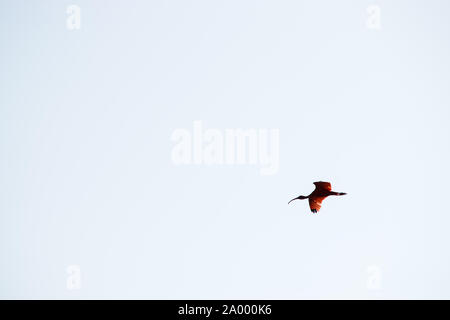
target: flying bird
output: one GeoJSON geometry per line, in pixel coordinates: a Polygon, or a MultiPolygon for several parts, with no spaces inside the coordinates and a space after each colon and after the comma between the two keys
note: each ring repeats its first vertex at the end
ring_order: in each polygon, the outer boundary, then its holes
{"type": "Polygon", "coordinates": [[[303,196],[301,195],[289,201],[288,204],[294,200],[300,199],[298,200],[308,199],[310,208],[312,213],[316,213],[320,210],[322,202],[325,198],[331,195],[339,196],[346,195],[346,193],[340,192],[336,192],[332,191],[331,183],[327,182],[320,181],[312,183],[315,185],[315,190],[308,196],[303,196]]]}

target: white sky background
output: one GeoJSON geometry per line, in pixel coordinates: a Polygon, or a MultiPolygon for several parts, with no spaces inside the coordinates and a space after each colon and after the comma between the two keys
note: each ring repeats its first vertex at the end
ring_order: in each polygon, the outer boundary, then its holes
{"type": "Polygon", "coordinates": [[[450,5],[448,1],[86,1],[9,1],[0,3],[0,298],[195,298],[450,298],[449,216],[450,110],[450,5]],[[278,128],[280,132],[280,169],[277,175],[261,176],[256,166],[173,166],[171,133],[178,128],[192,129],[193,120],[201,120],[205,128],[278,128]],[[346,197],[326,199],[319,214],[311,215],[306,201],[286,204],[293,197],[311,192],[317,180],[330,181],[336,191],[349,192],[346,197]],[[66,29],[66,7],[72,3],[81,7],[81,30],[66,29]],[[66,289],[67,266],[80,265],[82,282],[79,291],[66,289]],[[366,29],[367,7],[373,4],[381,7],[381,30],[366,29]],[[370,265],[382,270],[379,290],[367,288],[370,265]]]}

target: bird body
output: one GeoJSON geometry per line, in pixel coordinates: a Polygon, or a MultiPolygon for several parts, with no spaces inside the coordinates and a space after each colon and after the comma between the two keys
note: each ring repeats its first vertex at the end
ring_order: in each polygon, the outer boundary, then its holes
{"type": "Polygon", "coordinates": [[[347,193],[340,192],[336,192],[332,191],[331,183],[327,182],[319,181],[313,183],[315,186],[315,190],[308,196],[300,196],[295,198],[291,200],[288,204],[294,200],[299,200],[308,199],[311,212],[316,214],[320,210],[323,200],[327,197],[332,195],[339,196],[344,195],[347,193]]]}

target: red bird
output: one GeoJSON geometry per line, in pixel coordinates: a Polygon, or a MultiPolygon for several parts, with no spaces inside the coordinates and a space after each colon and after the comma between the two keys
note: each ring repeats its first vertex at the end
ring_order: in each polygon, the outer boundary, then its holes
{"type": "Polygon", "coordinates": [[[301,200],[309,198],[309,205],[312,213],[316,213],[320,210],[322,201],[328,196],[333,195],[337,196],[346,195],[346,193],[340,192],[335,192],[331,190],[332,188],[329,182],[318,181],[320,182],[314,182],[315,190],[308,196],[300,196],[290,200],[288,204],[294,200],[300,199],[301,200]]]}

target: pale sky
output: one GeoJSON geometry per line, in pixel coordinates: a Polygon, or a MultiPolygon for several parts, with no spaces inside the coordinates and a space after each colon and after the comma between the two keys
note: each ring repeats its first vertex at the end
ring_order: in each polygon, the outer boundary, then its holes
{"type": "Polygon", "coordinates": [[[450,5],[448,1],[403,0],[343,1],[247,1],[227,0],[113,1],[109,0],[33,1],[3,0],[0,5],[0,298],[116,299],[265,299],[356,298],[363,299],[450,298],[449,202],[450,150],[450,5]],[[261,175],[259,165],[176,165],[172,158],[174,131],[182,129],[192,132],[194,121],[201,121],[203,127],[223,134],[226,129],[274,129],[279,131],[279,169],[274,175],[261,175]],[[318,180],[331,181],[334,190],[349,193],[344,197],[326,199],[319,214],[311,215],[306,201],[286,202],[301,194],[309,194],[318,180]],[[76,4],[80,9],[80,29],[67,29],[67,6],[76,4]],[[380,29],[367,28],[369,5],[380,8],[380,29]],[[79,271],[78,286],[68,288],[72,267],[79,271]]]}

